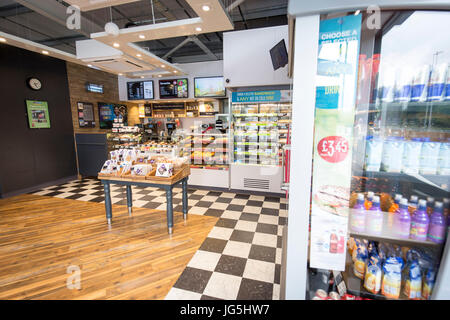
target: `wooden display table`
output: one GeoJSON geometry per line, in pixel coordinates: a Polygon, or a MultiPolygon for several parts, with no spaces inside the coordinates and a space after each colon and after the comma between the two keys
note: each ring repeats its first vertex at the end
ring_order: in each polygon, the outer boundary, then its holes
{"type": "Polygon", "coordinates": [[[190,174],[190,165],[184,165],[180,168],[174,170],[174,174],[169,178],[155,176],[155,170],[154,170],[144,177],[121,176],[108,175],[99,173],[98,178],[102,183],[104,187],[106,216],[108,224],[112,224],[112,209],[110,191],[110,184],[126,185],[127,195],[127,203],[129,214],[132,212],[132,185],[143,187],[156,187],[166,190],[167,216],[168,231],[171,235],[173,231],[173,195],[172,188],[181,182],[182,188],[182,196],[183,216],[186,221],[187,217],[188,205],[187,182],[190,174]]]}

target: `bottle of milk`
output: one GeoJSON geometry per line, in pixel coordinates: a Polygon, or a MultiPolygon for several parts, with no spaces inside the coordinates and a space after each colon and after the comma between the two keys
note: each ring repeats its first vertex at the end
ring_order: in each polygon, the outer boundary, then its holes
{"type": "Polygon", "coordinates": [[[398,173],[401,172],[402,166],[402,158],[404,146],[404,138],[400,129],[388,129],[389,134],[384,141],[381,162],[381,171],[390,172],[394,172],[398,173]]]}
{"type": "Polygon", "coordinates": [[[408,174],[419,174],[420,158],[422,146],[422,138],[415,136],[413,131],[410,140],[404,142],[404,147],[402,161],[402,172],[408,174]]]}
{"type": "Polygon", "coordinates": [[[424,137],[421,150],[420,161],[420,165],[419,172],[420,174],[433,175],[437,173],[438,162],[438,158],[440,150],[441,143],[433,140],[429,137],[424,137]]]}
{"type": "Polygon", "coordinates": [[[450,175],[450,138],[449,138],[445,141],[441,142],[440,149],[438,156],[437,170],[437,174],[442,175],[450,175]]]}

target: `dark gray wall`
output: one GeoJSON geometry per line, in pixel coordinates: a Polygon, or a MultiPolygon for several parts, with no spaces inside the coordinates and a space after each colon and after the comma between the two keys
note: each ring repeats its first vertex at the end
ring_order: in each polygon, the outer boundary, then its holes
{"type": "Polygon", "coordinates": [[[77,174],[69,93],[65,61],[6,45],[0,44],[0,188],[0,194],[7,194],[30,188],[77,174]],[[26,108],[25,99],[48,101],[51,129],[29,129],[26,108]],[[26,83],[26,79],[32,76],[36,77],[42,81],[42,89],[38,91],[31,90],[26,83]]]}

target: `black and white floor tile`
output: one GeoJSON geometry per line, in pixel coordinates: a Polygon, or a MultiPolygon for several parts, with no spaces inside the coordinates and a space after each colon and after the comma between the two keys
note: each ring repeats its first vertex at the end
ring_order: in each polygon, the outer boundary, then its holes
{"type": "MultiPolygon", "coordinates": [[[[287,200],[283,198],[194,189],[189,188],[188,193],[188,213],[218,217],[219,219],[168,294],[165,299],[181,299],[272,300],[279,300],[280,286],[282,230],[287,218],[287,200]]],[[[45,188],[33,194],[85,201],[104,202],[103,187],[97,179],[85,179],[45,188]]],[[[161,210],[166,210],[165,191],[155,188],[133,187],[133,206],[161,210]]],[[[124,186],[111,185],[111,200],[113,204],[126,205],[126,190],[124,186]]],[[[175,211],[182,211],[182,197],[181,188],[174,188],[173,201],[175,211]]]]}

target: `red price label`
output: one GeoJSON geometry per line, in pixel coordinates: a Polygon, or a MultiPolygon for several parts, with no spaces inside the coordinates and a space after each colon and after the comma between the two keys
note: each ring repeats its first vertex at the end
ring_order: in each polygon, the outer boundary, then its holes
{"type": "Polygon", "coordinates": [[[317,147],[318,152],[321,157],[328,162],[335,163],[343,161],[346,157],[349,149],[348,145],[348,141],[343,137],[339,136],[329,136],[320,140],[317,147]]]}

